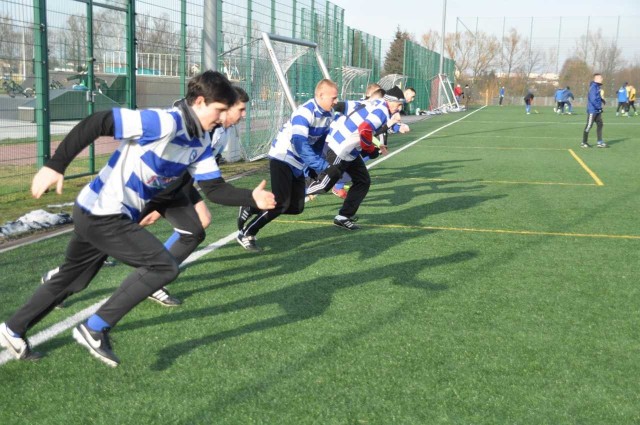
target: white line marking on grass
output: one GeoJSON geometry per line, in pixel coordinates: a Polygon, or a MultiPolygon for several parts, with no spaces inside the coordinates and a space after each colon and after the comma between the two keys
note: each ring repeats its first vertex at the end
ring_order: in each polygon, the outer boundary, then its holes
{"type": "MultiPolygon", "coordinates": [[[[28,338],[32,347],[35,347],[45,342],[74,327],[79,323],[84,321],[96,312],[108,299],[107,297],[68,318],[28,338]]],[[[237,232],[233,233],[215,242],[200,250],[193,253],[181,264],[181,268],[209,253],[223,246],[227,243],[235,239],[237,232]]],[[[0,353],[0,365],[1,365],[15,358],[6,350],[0,353]]]]}
{"type": "MultiPolygon", "coordinates": [[[[33,348],[47,341],[72,328],[92,315],[107,301],[108,297],[93,305],[54,325],[28,338],[33,348]]],[[[204,256],[223,246],[237,237],[237,231],[236,231],[202,249],[192,253],[180,266],[183,267],[190,263],[195,261],[204,256]]],[[[443,129],[448,127],[487,107],[483,106],[459,119],[443,126],[427,134],[378,160],[371,163],[367,168],[370,168],[415,144],[438,132],[443,129]]],[[[0,353],[0,365],[4,364],[11,360],[15,359],[6,349],[0,353]]],[[[229,179],[229,181],[235,180],[239,178],[229,179]]]]}
{"type": "Polygon", "coordinates": [[[459,119],[445,125],[419,138],[400,148],[373,162],[369,165],[367,165],[367,170],[378,164],[390,158],[408,148],[412,146],[434,134],[450,126],[463,120],[477,112],[481,111],[483,109],[487,106],[483,106],[459,119]]]}

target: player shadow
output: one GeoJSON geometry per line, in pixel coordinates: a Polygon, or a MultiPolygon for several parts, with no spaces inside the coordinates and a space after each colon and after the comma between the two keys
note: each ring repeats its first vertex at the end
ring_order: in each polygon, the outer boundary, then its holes
{"type": "MultiPolygon", "coordinates": [[[[480,184],[461,186],[461,183],[469,183],[472,181],[466,182],[426,182],[405,181],[391,186],[379,187],[369,193],[362,204],[361,208],[382,206],[387,207],[391,206],[395,207],[409,204],[415,201],[415,197],[427,195],[446,194],[458,195],[469,192],[476,192],[484,189],[487,185],[480,184]]],[[[453,197],[443,200],[453,199],[453,197]]]]}
{"type": "Polygon", "coordinates": [[[607,145],[612,146],[625,141],[629,139],[627,138],[620,138],[618,139],[606,140],[607,145]]]}
{"type": "Polygon", "coordinates": [[[390,179],[397,181],[401,181],[412,178],[423,179],[428,179],[441,178],[446,175],[451,173],[455,170],[464,168],[465,163],[481,161],[481,159],[466,159],[462,160],[431,161],[404,167],[386,167],[380,170],[376,169],[370,173],[374,185],[377,177],[381,181],[386,181],[390,179]]]}
{"type": "MultiPolygon", "coordinates": [[[[225,331],[212,333],[201,337],[180,342],[159,349],[157,360],[150,369],[161,371],[168,369],[179,358],[200,347],[217,343],[226,339],[287,325],[320,316],[326,312],[332,302],[335,291],[367,283],[373,280],[390,280],[392,285],[419,289],[429,294],[447,290],[448,286],[417,277],[431,268],[469,260],[477,256],[475,252],[463,251],[447,256],[414,260],[388,265],[381,265],[371,269],[365,275],[360,271],[346,273],[338,271],[333,274],[325,275],[269,292],[263,293],[226,304],[178,313],[171,316],[171,322],[198,318],[204,321],[203,326],[215,316],[270,305],[278,305],[283,312],[281,315],[256,322],[225,331]]],[[[134,323],[132,328],[139,327],[134,323]]]]}
{"type": "MultiPolygon", "coordinates": [[[[286,224],[290,226],[304,226],[294,231],[271,233],[267,230],[262,231],[259,243],[265,251],[255,254],[246,252],[240,246],[233,244],[222,248],[225,262],[232,262],[255,255],[257,261],[248,269],[245,263],[229,269],[225,269],[225,278],[223,282],[187,290],[180,289],[180,282],[201,281],[211,275],[180,276],[177,281],[169,286],[175,295],[188,302],[188,298],[200,292],[206,292],[227,287],[246,282],[246,276],[249,272],[254,280],[275,278],[287,272],[288,263],[292,257],[297,270],[313,266],[317,261],[325,256],[334,256],[344,254],[359,254],[360,259],[374,258],[378,256],[384,257],[386,251],[409,238],[436,231],[424,228],[424,222],[429,216],[473,208],[484,202],[503,198],[507,195],[481,196],[469,196],[465,195],[440,199],[433,202],[400,209],[385,213],[360,213],[361,231],[351,232],[332,225],[333,215],[326,216],[326,226],[305,223],[304,213],[299,219],[289,219],[285,216],[281,216],[282,220],[299,220],[300,224],[286,224]],[[399,238],[395,230],[380,239],[367,233],[367,223],[374,226],[390,225],[410,228],[419,228],[414,232],[403,232],[399,238]],[[292,246],[296,246],[296,254],[289,257],[283,257],[283,253],[288,252],[292,246]],[[229,250],[235,250],[237,254],[229,255],[229,250]],[[232,278],[236,275],[241,276],[237,279],[232,278]]],[[[197,261],[192,265],[212,263],[212,267],[221,259],[209,257],[197,261]]]]}
{"type": "MultiPolygon", "coordinates": [[[[449,135],[435,135],[429,138],[430,141],[434,141],[440,139],[450,139],[454,138],[458,136],[464,136],[490,133],[495,134],[497,130],[495,128],[490,130],[481,130],[457,133],[449,135]]],[[[533,122],[531,124],[527,124],[501,128],[500,127],[499,131],[515,130],[526,128],[538,127],[540,124],[533,122]]]]}
{"type": "Polygon", "coordinates": [[[173,293],[186,301],[196,294],[229,287],[247,282],[247,275],[251,276],[252,281],[275,279],[284,275],[313,267],[324,258],[348,254],[354,261],[361,261],[382,256],[396,245],[416,236],[424,235],[424,231],[414,230],[402,234],[402,238],[395,238],[390,234],[386,236],[367,234],[361,231],[360,236],[332,225],[332,220],[327,220],[327,225],[305,224],[302,219],[300,224],[287,224],[287,226],[297,226],[295,230],[266,235],[259,241],[264,250],[260,253],[248,253],[240,246],[235,244],[221,248],[222,257],[202,259],[192,264],[201,266],[211,264],[212,272],[196,275],[180,276],[177,281],[169,286],[173,293]],[[238,265],[225,269],[222,282],[186,290],[180,290],[180,283],[207,281],[216,275],[215,264],[222,261],[238,265]],[[246,260],[248,256],[254,256],[255,260],[249,265],[238,260],[246,260]],[[295,245],[295,252],[290,248],[295,245]]]}

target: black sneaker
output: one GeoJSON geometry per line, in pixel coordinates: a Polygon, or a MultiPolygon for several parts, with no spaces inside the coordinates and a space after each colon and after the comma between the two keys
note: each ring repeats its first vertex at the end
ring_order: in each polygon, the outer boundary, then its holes
{"type": "MultiPolygon", "coordinates": [[[[48,271],[41,276],[41,284],[45,284],[48,281],[56,274],[59,272],[59,267],[55,267],[57,268],[48,271]]],[[[64,301],[57,304],[55,308],[60,309],[66,308],[65,307],[64,301]]]]}
{"type": "Polygon", "coordinates": [[[111,367],[117,367],[120,363],[119,359],[112,350],[111,343],[108,334],[110,328],[106,328],[101,331],[93,331],[87,327],[83,322],[74,328],[72,334],[75,340],[89,350],[90,354],[111,367]]]}
{"type": "Polygon", "coordinates": [[[592,146],[585,142],[582,142],[580,145],[581,148],[591,148],[592,146]]]}
{"type": "Polygon", "coordinates": [[[256,245],[256,237],[249,235],[244,235],[243,233],[239,233],[236,239],[237,241],[245,250],[253,252],[259,252],[263,249],[256,245]]]}
{"type": "Polygon", "coordinates": [[[252,214],[251,207],[247,206],[243,206],[239,208],[239,212],[237,220],[237,225],[238,231],[243,231],[245,225],[249,218],[252,214]]]}
{"type": "Polygon", "coordinates": [[[333,224],[339,227],[344,228],[348,230],[357,230],[361,228],[354,222],[358,220],[346,217],[341,218],[335,217],[337,218],[334,218],[333,224]]]}
{"type": "Polygon", "coordinates": [[[181,305],[182,301],[170,295],[166,288],[162,288],[147,297],[151,300],[156,302],[161,305],[165,307],[176,307],[181,305]]]}
{"type": "Polygon", "coordinates": [[[18,360],[26,360],[37,361],[43,357],[41,353],[32,351],[28,341],[24,338],[20,337],[16,337],[11,333],[4,322],[0,326],[0,345],[8,349],[8,351],[14,355],[18,360]]]}

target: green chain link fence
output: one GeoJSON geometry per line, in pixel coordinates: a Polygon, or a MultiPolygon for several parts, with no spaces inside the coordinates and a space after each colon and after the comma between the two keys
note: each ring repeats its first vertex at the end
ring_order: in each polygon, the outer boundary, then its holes
{"type": "MultiPolygon", "coordinates": [[[[0,201],[9,201],[28,190],[32,176],[46,161],[75,123],[94,112],[118,106],[133,108],[167,107],[184,95],[188,79],[205,68],[208,53],[213,50],[217,69],[247,91],[252,99],[246,121],[238,126],[239,143],[245,160],[254,148],[267,145],[273,135],[260,129],[264,121],[272,121],[279,127],[288,117],[288,110],[269,116],[264,113],[273,109],[265,101],[282,102],[282,94],[276,83],[262,84],[262,75],[274,72],[260,34],[264,33],[315,42],[331,76],[339,85],[345,98],[360,98],[367,84],[380,79],[382,50],[379,38],[344,24],[345,10],[326,0],[253,0],[243,1],[177,0],[160,2],[148,0],[5,0],[0,5],[0,63],[3,84],[0,94],[0,201]],[[215,48],[206,48],[210,36],[215,40],[215,48]],[[217,26],[217,32],[206,31],[217,26]]],[[[308,100],[322,74],[312,52],[305,52],[291,64],[287,75],[296,103],[308,100]]],[[[112,138],[98,140],[75,160],[66,173],[68,178],[95,173],[106,161],[115,147],[112,138]]],[[[409,84],[422,87],[429,76],[419,73],[409,84]]],[[[419,99],[428,98],[427,87],[419,93],[419,99]]],[[[407,57],[418,56],[411,47],[407,57]]]]}

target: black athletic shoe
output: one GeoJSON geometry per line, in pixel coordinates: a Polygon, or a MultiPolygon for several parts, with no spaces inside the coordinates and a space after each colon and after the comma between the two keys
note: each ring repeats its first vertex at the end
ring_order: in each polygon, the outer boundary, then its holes
{"type": "Polygon", "coordinates": [[[588,144],[589,143],[582,142],[580,146],[582,148],[590,148],[593,146],[588,144]]]}
{"type": "Polygon", "coordinates": [[[5,323],[1,323],[0,326],[0,345],[4,347],[18,359],[21,360],[27,360],[36,361],[43,357],[41,353],[32,351],[28,341],[24,338],[20,337],[15,337],[8,329],[5,323]]]}
{"type": "Polygon", "coordinates": [[[345,218],[340,218],[336,217],[333,222],[336,226],[349,230],[357,230],[361,228],[354,222],[358,220],[356,219],[351,218],[343,217],[345,218]]]}
{"type": "MultiPolygon", "coordinates": [[[[57,268],[48,271],[44,274],[41,277],[41,284],[44,284],[49,280],[56,274],[59,272],[59,267],[55,267],[57,268]]],[[[65,308],[65,306],[64,301],[60,303],[54,308],[61,309],[65,308]]]]}
{"type": "Polygon", "coordinates": [[[166,288],[162,288],[151,294],[148,298],[151,300],[156,302],[161,305],[165,307],[176,307],[181,305],[182,301],[170,295],[166,288]]]}
{"type": "Polygon", "coordinates": [[[72,333],[75,340],[89,350],[90,354],[111,367],[117,367],[120,363],[119,359],[112,350],[111,343],[108,334],[109,330],[107,327],[102,331],[93,331],[87,327],[83,322],[74,328],[72,333]]]}
{"type": "Polygon", "coordinates": [[[253,252],[259,252],[263,249],[256,245],[256,237],[249,235],[244,235],[243,233],[239,233],[236,239],[237,241],[245,250],[253,252]]]}
{"type": "Polygon", "coordinates": [[[247,206],[243,206],[239,208],[239,212],[237,220],[237,225],[238,231],[242,232],[246,223],[251,215],[252,215],[251,208],[252,207],[247,206]]]}

